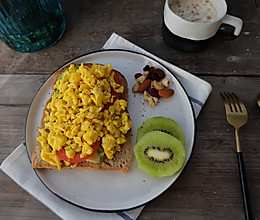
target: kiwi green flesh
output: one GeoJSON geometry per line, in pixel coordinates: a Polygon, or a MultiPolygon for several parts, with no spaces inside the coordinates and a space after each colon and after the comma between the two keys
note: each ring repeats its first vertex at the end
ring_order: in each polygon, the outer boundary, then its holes
{"type": "Polygon", "coordinates": [[[168,118],[160,116],[158,116],[156,117],[150,118],[147,120],[138,128],[136,141],[138,142],[141,137],[145,134],[152,131],[161,131],[171,135],[175,137],[179,140],[184,144],[185,142],[185,136],[182,130],[179,125],[175,120],[168,118]]]}
{"type": "Polygon", "coordinates": [[[178,172],[183,166],[186,158],[186,153],[184,145],[177,139],[173,136],[163,132],[159,131],[152,131],[143,135],[134,147],[134,152],[136,159],[139,170],[140,169],[154,177],[162,177],[171,176],[178,172]]]}

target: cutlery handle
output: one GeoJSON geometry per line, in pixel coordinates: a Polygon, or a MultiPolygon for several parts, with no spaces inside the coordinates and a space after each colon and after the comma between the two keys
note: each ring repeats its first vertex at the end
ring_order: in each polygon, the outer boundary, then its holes
{"type": "Polygon", "coordinates": [[[250,202],[248,188],[246,175],[244,163],[243,156],[242,152],[237,152],[237,156],[238,162],[239,170],[241,185],[243,200],[244,205],[245,213],[246,220],[251,220],[253,219],[252,214],[250,202]]]}

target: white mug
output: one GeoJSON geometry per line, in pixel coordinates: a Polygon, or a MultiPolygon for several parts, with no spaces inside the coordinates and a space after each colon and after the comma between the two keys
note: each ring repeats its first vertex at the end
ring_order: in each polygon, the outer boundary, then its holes
{"type": "Polygon", "coordinates": [[[226,24],[230,25],[234,27],[234,35],[237,36],[240,34],[243,25],[243,21],[239,18],[227,14],[227,5],[225,0],[209,0],[212,4],[216,10],[218,18],[211,21],[202,23],[189,21],[182,18],[171,10],[170,5],[172,2],[172,0],[166,0],[164,8],[164,25],[168,32],[167,38],[171,33],[178,37],[192,41],[206,41],[214,36],[217,32],[222,24],[226,24]]]}

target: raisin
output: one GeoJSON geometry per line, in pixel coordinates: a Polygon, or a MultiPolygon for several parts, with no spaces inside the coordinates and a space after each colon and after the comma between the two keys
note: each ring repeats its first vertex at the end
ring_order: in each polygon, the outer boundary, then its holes
{"type": "Polygon", "coordinates": [[[155,70],[155,71],[159,78],[162,79],[166,76],[165,75],[164,71],[158,68],[155,70]]]}
{"type": "Polygon", "coordinates": [[[150,67],[151,66],[147,65],[143,68],[143,71],[149,71],[150,67]]]}
{"type": "Polygon", "coordinates": [[[139,77],[143,75],[140,73],[135,73],[134,76],[135,79],[139,78],[139,77]]]}
{"type": "Polygon", "coordinates": [[[151,96],[159,98],[160,97],[157,90],[155,88],[152,88],[148,89],[148,92],[151,96]]]}
{"type": "Polygon", "coordinates": [[[155,70],[155,68],[154,67],[150,67],[149,70],[149,72],[153,73],[155,70]]]}
{"type": "Polygon", "coordinates": [[[160,81],[160,77],[155,73],[157,72],[151,72],[150,74],[150,78],[153,80],[160,81]]]}

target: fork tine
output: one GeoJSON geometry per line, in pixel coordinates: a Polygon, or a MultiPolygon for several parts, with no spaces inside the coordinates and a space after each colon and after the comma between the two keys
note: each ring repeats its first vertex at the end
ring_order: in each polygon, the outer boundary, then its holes
{"type": "Polygon", "coordinates": [[[225,92],[223,93],[220,92],[220,96],[221,95],[224,102],[224,106],[226,111],[226,113],[228,113],[232,112],[232,109],[230,105],[229,104],[228,98],[225,92]]]}
{"type": "Polygon", "coordinates": [[[220,94],[223,100],[225,101],[225,97],[223,93],[221,91],[220,94]]]}
{"type": "Polygon", "coordinates": [[[228,92],[226,93],[227,95],[230,99],[231,105],[233,109],[234,112],[242,112],[242,110],[240,106],[240,102],[241,102],[237,96],[232,92],[233,93],[228,93],[228,92]]]}
{"type": "Polygon", "coordinates": [[[224,93],[220,93],[223,99],[225,108],[226,110],[226,116],[228,123],[234,127],[235,129],[235,133],[237,152],[238,161],[242,191],[243,198],[244,202],[244,206],[246,219],[252,219],[252,211],[251,211],[249,195],[247,183],[245,170],[244,166],[242,150],[240,144],[239,136],[238,132],[240,128],[241,127],[246,124],[248,120],[248,116],[246,108],[242,101],[233,93],[225,92],[224,93]]]}
{"type": "Polygon", "coordinates": [[[236,99],[239,104],[239,105],[241,112],[247,112],[247,110],[243,102],[232,92],[233,95],[236,99]]]}
{"type": "Polygon", "coordinates": [[[230,93],[226,92],[225,91],[222,95],[222,92],[221,95],[224,101],[226,111],[228,112],[226,113],[234,112],[236,111],[236,107],[234,103],[234,100],[230,93]]]}
{"type": "Polygon", "coordinates": [[[247,113],[246,107],[245,106],[242,101],[237,97],[235,93],[224,92],[224,94],[221,94],[222,97],[225,101],[230,107],[230,111],[233,112],[240,112],[247,113]]]}

